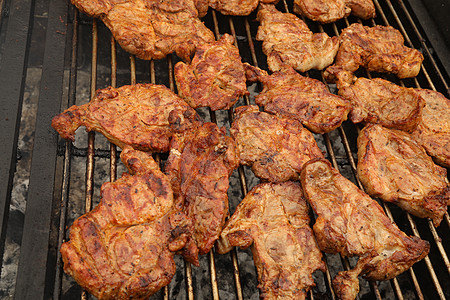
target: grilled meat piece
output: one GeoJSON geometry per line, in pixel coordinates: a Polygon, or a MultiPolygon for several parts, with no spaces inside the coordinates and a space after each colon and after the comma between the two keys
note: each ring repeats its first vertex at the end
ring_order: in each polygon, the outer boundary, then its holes
{"type": "Polygon", "coordinates": [[[220,12],[225,15],[246,16],[256,9],[259,3],[265,3],[276,4],[280,0],[210,0],[210,6],[214,9],[220,12]]]}
{"type": "Polygon", "coordinates": [[[416,130],[412,134],[413,138],[424,147],[428,154],[434,158],[437,163],[450,168],[450,100],[445,97],[440,93],[435,91],[423,89],[416,89],[416,92],[425,100],[426,104],[422,113],[422,119],[419,123],[416,130]]]}
{"type": "Polygon", "coordinates": [[[338,94],[352,103],[352,110],[350,113],[350,120],[354,123],[375,123],[380,124],[386,127],[407,131],[413,131],[421,120],[423,107],[425,106],[425,102],[419,94],[412,88],[401,87],[381,78],[370,79],[362,78],[358,78],[354,84],[343,87],[339,90],[338,94]]]}
{"type": "Polygon", "coordinates": [[[259,3],[259,0],[210,0],[210,7],[220,12],[225,15],[231,15],[244,16],[249,15],[252,11],[256,9],[259,3]]]}
{"type": "Polygon", "coordinates": [[[337,81],[338,89],[350,83],[353,78],[352,74],[361,66],[365,67],[369,71],[373,71],[396,74],[400,78],[408,78],[417,76],[420,70],[421,64],[424,58],[422,54],[417,50],[404,46],[404,41],[403,37],[399,31],[390,26],[380,26],[370,27],[364,26],[358,23],[354,23],[342,31],[339,37],[340,44],[334,64],[326,69],[324,73],[325,78],[331,82],[337,81]]]}
{"type": "Polygon", "coordinates": [[[366,19],[374,18],[376,14],[374,5],[372,0],[294,0],[294,12],[298,14],[303,15],[309,19],[323,23],[329,23],[334,22],[347,16],[351,13],[359,18],[366,19]]]}
{"type": "Polygon", "coordinates": [[[175,64],[175,77],[179,95],[193,108],[209,106],[212,110],[228,109],[233,106],[240,97],[248,94],[244,69],[238,50],[233,44],[235,39],[231,36],[225,33],[219,41],[199,46],[193,59],[189,65],[182,62],[175,64]]]}
{"type": "Polygon", "coordinates": [[[358,135],[358,176],[369,195],[378,197],[385,201],[394,203],[410,213],[421,218],[431,218],[436,228],[440,223],[450,203],[450,187],[447,177],[446,169],[435,165],[433,161],[422,147],[414,141],[410,135],[404,132],[396,130],[390,130],[379,125],[367,125],[358,135]]]}
{"type": "MultiPolygon", "coordinates": [[[[192,229],[191,221],[181,212],[175,209],[172,190],[168,179],[160,170],[150,154],[126,148],[121,155],[122,160],[131,173],[124,173],[122,177],[116,181],[103,184],[101,191],[101,202],[94,210],[78,218],[70,228],[70,241],[63,243],[60,250],[64,263],[64,271],[69,274],[85,289],[99,299],[146,299],[171,281],[175,272],[174,253],[185,247],[196,249],[190,236],[192,229]]],[[[192,258],[196,258],[196,253],[190,253],[192,258]]]]}
{"type": "Polygon", "coordinates": [[[240,159],[240,163],[251,167],[256,176],[260,177],[261,179],[273,182],[281,182],[291,180],[297,180],[304,163],[314,158],[322,158],[323,155],[316,142],[312,134],[297,121],[289,118],[280,117],[264,112],[260,112],[258,106],[255,105],[251,106],[242,106],[235,109],[235,119],[230,130],[231,136],[235,139],[240,159]]]}
{"type": "Polygon", "coordinates": [[[204,17],[207,13],[209,8],[209,1],[211,0],[194,0],[195,6],[198,12],[198,17],[200,18],[204,17]]]}
{"type": "Polygon", "coordinates": [[[253,243],[252,252],[258,276],[261,299],[304,299],[308,290],[315,285],[312,274],[315,270],[325,270],[325,266],[322,260],[322,255],[318,247],[309,224],[308,206],[302,196],[302,190],[299,182],[287,182],[278,184],[268,183],[259,184],[250,191],[238,206],[232,217],[227,222],[222,232],[218,245],[218,252],[223,254],[231,250],[233,246],[248,247],[253,243]]]}
{"type": "Polygon", "coordinates": [[[84,13],[90,16],[99,18],[105,15],[117,4],[129,2],[129,0],[71,0],[72,4],[79,10],[84,13]]]}
{"type": "Polygon", "coordinates": [[[181,58],[188,62],[192,53],[194,53],[196,47],[201,44],[214,41],[214,35],[198,18],[198,13],[193,0],[169,0],[163,1],[149,0],[145,1],[141,0],[132,0],[134,1],[121,3],[114,5],[102,19],[122,48],[142,59],[147,60],[164,58],[168,54],[175,52],[181,58]]]}
{"type": "Polygon", "coordinates": [[[328,253],[339,253],[345,256],[358,256],[359,260],[354,268],[348,271],[339,272],[333,281],[333,287],[339,299],[354,299],[359,290],[358,275],[362,275],[369,280],[388,280],[410,268],[413,264],[426,256],[429,251],[429,243],[416,237],[409,237],[388,219],[379,204],[358,188],[350,181],[341,175],[327,160],[320,159],[307,162],[301,172],[301,182],[305,196],[318,216],[313,228],[318,243],[321,250],[328,253]]]}
{"type": "Polygon", "coordinates": [[[282,71],[278,71],[269,76],[265,71],[244,63],[248,80],[262,82],[264,87],[260,94],[255,97],[255,101],[258,105],[263,106],[265,111],[300,121],[305,126],[312,131],[316,133],[324,133],[332,131],[341,125],[346,120],[351,107],[350,102],[329,92],[325,84],[318,80],[302,76],[290,67],[286,67],[282,71]]]}
{"type": "Polygon", "coordinates": [[[225,134],[225,128],[220,129],[213,123],[206,123],[202,126],[182,135],[174,136],[171,145],[170,155],[165,167],[165,172],[168,176],[174,191],[175,199],[180,207],[193,221],[194,228],[193,237],[199,249],[199,254],[205,254],[211,249],[219,236],[228,214],[228,199],[227,192],[229,185],[229,177],[232,171],[237,167],[239,162],[234,141],[225,134]]]}
{"type": "Polygon", "coordinates": [[[75,131],[81,126],[86,126],[86,131],[97,131],[105,135],[108,140],[122,148],[127,145],[141,151],[167,152],[169,148],[169,139],[174,132],[181,132],[196,126],[201,122],[195,110],[165,86],[149,84],[126,85],[119,88],[110,87],[103,89],[97,90],[95,97],[89,103],[79,106],[73,106],[53,118],[52,126],[62,137],[73,141],[75,137],[75,131]]]}
{"type": "Polygon", "coordinates": [[[304,22],[293,14],[280,12],[273,5],[261,4],[257,16],[258,21],[261,23],[257,31],[256,39],[263,42],[263,51],[267,56],[267,63],[271,71],[278,71],[282,69],[283,65],[288,65],[301,72],[304,72],[311,69],[317,69],[321,70],[331,64],[338,50],[339,46],[338,38],[334,37],[330,38],[326,33],[312,33],[304,22]]]}

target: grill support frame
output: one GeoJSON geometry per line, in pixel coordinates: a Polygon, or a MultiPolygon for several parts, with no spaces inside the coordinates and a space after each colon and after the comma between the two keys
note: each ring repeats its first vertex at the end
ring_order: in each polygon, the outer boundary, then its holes
{"type": "Polygon", "coordinates": [[[49,244],[52,213],[54,202],[54,194],[55,172],[57,153],[57,141],[58,137],[49,125],[49,120],[59,112],[59,105],[55,105],[55,99],[61,101],[63,93],[64,63],[66,39],[66,30],[68,7],[68,3],[55,0],[50,0],[49,7],[49,15],[43,64],[35,133],[35,137],[30,174],[30,178],[20,258],[19,262],[15,298],[20,299],[41,299],[49,297],[52,290],[45,282],[54,281],[55,273],[48,267],[53,263],[48,261],[49,255],[49,244]]]}

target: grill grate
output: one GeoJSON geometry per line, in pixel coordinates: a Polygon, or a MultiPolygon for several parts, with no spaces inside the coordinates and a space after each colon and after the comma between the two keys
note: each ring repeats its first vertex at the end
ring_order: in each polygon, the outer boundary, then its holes
{"type": "MultiPolygon", "coordinates": [[[[93,96],[97,88],[142,82],[162,83],[175,90],[173,67],[178,58],[170,55],[164,60],[150,62],[138,60],[122,51],[102,23],[78,13],[73,7],[56,0],[49,0],[49,11],[36,124],[35,139],[21,249],[15,293],[15,298],[91,298],[86,292],[80,290],[62,271],[62,261],[58,250],[67,235],[66,230],[74,219],[97,204],[100,184],[105,181],[115,181],[121,168],[116,147],[106,142],[103,137],[94,133],[85,134],[73,144],[61,141],[58,146],[56,135],[50,127],[50,119],[60,111],[59,104],[55,106],[56,99],[63,99],[62,109],[93,96]],[[73,195],[80,183],[74,164],[83,161],[85,177],[81,179],[84,190],[82,199],[73,195]],[[90,85],[84,99],[78,76],[82,70],[89,69],[90,85]],[[67,98],[62,94],[67,87],[67,98]]],[[[31,35],[34,29],[30,26],[36,1],[18,0],[19,4],[1,24],[8,23],[4,38],[4,50],[0,52],[0,85],[8,96],[0,100],[5,110],[1,112],[2,136],[6,142],[0,148],[5,153],[12,153],[11,157],[1,157],[2,189],[0,203],[0,252],[3,256],[16,157],[20,116],[31,35]]],[[[450,264],[447,254],[450,249],[450,219],[447,212],[440,227],[434,228],[431,221],[418,219],[389,204],[381,203],[389,218],[397,223],[401,230],[430,241],[431,247],[430,255],[403,274],[387,282],[362,282],[359,298],[434,299],[450,299],[450,264]]],[[[257,280],[251,260],[245,260],[249,252],[235,249],[227,255],[219,256],[212,251],[204,257],[200,268],[194,268],[180,258],[177,262],[177,279],[152,298],[173,299],[246,299],[257,294],[257,280]],[[207,292],[201,291],[200,285],[207,283],[207,292]]],[[[373,20],[363,21],[351,16],[335,23],[322,25],[304,20],[314,32],[326,32],[331,36],[339,34],[342,29],[355,22],[371,26],[390,25],[400,30],[405,38],[406,45],[419,49],[424,53],[425,59],[419,76],[413,79],[399,80],[389,75],[381,75],[403,86],[429,88],[450,96],[448,71],[437,56],[409,5],[401,0],[374,0],[378,16],[373,20]]],[[[228,17],[210,10],[204,20],[217,38],[225,32],[232,35],[244,61],[267,70],[265,55],[261,51],[261,43],[254,40],[258,24],[254,13],[247,17],[228,17]]],[[[332,164],[357,185],[362,187],[356,176],[356,136],[360,128],[347,121],[338,129],[328,134],[314,136],[332,164]]],[[[330,284],[337,271],[351,268],[355,260],[327,254],[324,258],[327,268],[325,273],[317,272],[315,278],[318,286],[308,293],[309,299],[336,299],[330,284]]],[[[241,166],[234,174],[233,195],[230,199],[231,212],[255,182],[248,169],[241,166]]],[[[200,108],[200,113],[213,122],[229,127],[232,121],[233,110],[216,112],[200,108]]],[[[255,84],[250,97],[245,96],[237,105],[254,103],[253,97],[261,87],[255,84]]],[[[276,7],[283,12],[292,11],[292,1],[282,0],[276,7]]],[[[306,75],[323,81],[323,72],[309,71],[306,75]]],[[[155,160],[163,166],[165,155],[155,155],[155,160]]],[[[369,77],[373,74],[361,72],[356,75],[369,77]]],[[[335,85],[328,85],[331,91],[335,91],[335,85]]]]}

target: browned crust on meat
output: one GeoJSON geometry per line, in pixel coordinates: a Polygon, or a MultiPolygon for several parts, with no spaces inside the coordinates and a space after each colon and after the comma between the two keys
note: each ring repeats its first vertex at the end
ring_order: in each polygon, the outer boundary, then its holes
{"type": "Polygon", "coordinates": [[[165,172],[169,177],[177,203],[187,216],[192,218],[194,228],[193,237],[199,249],[200,254],[208,253],[217,239],[228,215],[228,199],[227,192],[229,185],[229,177],[231,173],[238,165],[239,160],[234,140],[225,134],[225,128],[219,129],[215,123],[205,123],[202,127],[182,135],[174,136],[171,142],[171,151],[165,167],[165,172]]]}
{"type": "Polygon", "coordinates": [[[345,86],[349,82],[343,82],[342,78],[349,80],[352,76],[343,76],[339,74],[348,72],[353,73],[361,66],[365,67],[368,71],[372,71],[395,74],[400,78],[408,78],[418,76],[424,56],[417,50],[404,46],[404,39],[401,33],[391,26],[382,26],[378,25],[374,27],[364,26],[358,23],[354,23],[342,31],[339,37],[340,45],[335,59],[335,63],[325,70],[324,75],[328,82],[333,82],[339,79],[338,86],[345,86]]]}
{"type": "Polygon", "coordinates": [[[301,125],[298,121],[282,117],[275,116],[265,112],[259,112],[259,108],[256,106],[243,106],[236,108],[235,114],[235,118],[230,130],[231,136],[235,139],[240,159],[240,163],[251,167],[256,176],[260,177],[261,179],[273,182],[279,182],[298,179],[298,175],[304,163],[313,158],[324,157],[311,133],[301,125]]]}
{"type": "Polygon", "coordinates": [[[294,69],[287,67],[280,71],[274,73],[270,76],[264,71],[248,64],[244,64],[248,80],[253,81],[259,81],[263,83],[263,90],[255,97],[255,101],[258,105],[263,106],[265,111],[299,121],[307,128],[316,133],[324,133],[329,132],[337,128],[346,120],[351,108],[350,102],[337,95],[330,93],[325,84],[318,80],[300,75],[294,69]]]}
{"type": "Polygon", "coordinates": [[[353,84],[339,89],[339,95],[351,102],[352,106],[352,110],[350,113],[350,120],[354,123],[373,123],[380,124],[388,128],[398,129],[410,132],[414,130],[422,119],[422,112],[425,102],[419,94],[414,89],[399,86],[380,78],[370,79],[362,78],[358,78],[353,84]]]}
{"type": "Polygon", "coordinates": [[[70,275],[85,289],[99,299],[146,299],[170,282],[175,273],[174,252],[191,245],[190,235],[193,229],[190,220],[174,207],[173,196],[169,181],[161,172],[150,154],[126,148],[122,151],[121,158],[130,171],[114,182],[109,182],[102,185],[100,203],[96,208],[77,219],[70,228],[70,240],[62,244],[60,251],[64,264],[64,271],[70,275]]]}
{"type": "Polygon", "coordinates": [[[304,165],[300,177],[305,197],[308,201],[318,216],[313,228],[320,249],[328,253],[339,253],[345,256],[360,256],[357,264],[352,270],[340,272],[333,282],[335,291],[338,297],[344,299],[354,299],[359,289],[357,276],[361,275],[370,280],[385,280],[390,279],[405,271],[415,263],[425,257],[429,251],[429,243],[416,237],[409,237],[404,233],[387,217],[379,204],[345,178],[325,159],[314,159],[304,165]]]}
{"type": "Polygon", "coordinates": [[[385,201],[394,203],[410,213],[421,218],[431,218],[435,226],[439,225],[450,202],[450,187],[447,177],[446,169],[435,165],[432,159],[428,156],[423,148],[413,140],[411,136],[404,132],[396,130],[390,130],[378,125],[367,125],[360,133],[358,137],[358,177],[361,181],[370,195],[380,198],[385,201]]]}
{"type": "Polygon", "coordinates": [[[309,225],[309,216],[308,207],[302,195],[302,190],[299,182],[286,182],[278,184],[265,183],[255,186],[246,196],[238,206],[232,217],[228,220],[221,234],[217,249],[219,253],[225,253],[231,250],[234,245],[246,248],[253,244],[252,250],[254,261],[257,270],[261,299],[305,299],[306,294],[315,284],[311,275],[316,270],[325,270],[325,265],[322,260],[322,255],[319,250],[312,231],[309,225]]]}
{"type": "Polygon", "coordinates": [[[282,69],[284,65],[288,65],[301,72],[307,71],[311,69],[316,69],[321,70],[332,63],[339,46],[338,40],[335,36],[330,38],[326,33],[313,33],[303,21],[293,14],[287,13],[283,13],[277,10],[274,5],[261,4],[257,16],[258,21],[261,23],[257,31],[256,39],[263,42],[263,51],[267,56],[267,63],[271,71],[278,71],[282,69]]]}
{"type": "Polygon", "coordinates": [[[244,69],[238,49],[234,45],[234,38],[228,34],[224,34],[219,41],[202,45],[197,48],[195,55],[190,64],[180,62],[175,65],[175,77],[179,95],[193,108],[204,107],[210,107],[212,111],[231,108],[237,101],[241,97],[249,94],[247,90],[244,69]]]}
{"type": "Polygon", "coordinates": [[[52,126],[63,138],[74,140],[76,129],[81,126],[86,126],[86,131],[96,131],[102,133],[111,142],[122,148],[129,145],[138,150],[157,152],[167,152],[169,148],[169,139],[174,132],[180,132],[196,126],[201,122],[196,112],[185,102],[165,86],[149,84],[138,84],[136,85],[128,85],[117,88],[110,87],[97,90],[96,95],[89,103],[78,106],[73,106],[53,118],[52,126]]]}
{"type": "Polygon", "coordinates": [[[294,0],[294,12],[298,14],[303,15],[309,19],[323,23],[331,23],[348,16],[351,13],[359,18],[366,19],[374,18],[376,16],[375,7],[372,0],[294,0]]]}
{"type": "Polygon", "coordinates": [[[426,104],[422,113],[422,119],[416,129],[412,134],[413,138],[424,147],[428,154],[439,164],[446,167],[450,167],[450,100],[438,92],[425,89],[416,89],[417,93],[425,100],[426,104]]]}

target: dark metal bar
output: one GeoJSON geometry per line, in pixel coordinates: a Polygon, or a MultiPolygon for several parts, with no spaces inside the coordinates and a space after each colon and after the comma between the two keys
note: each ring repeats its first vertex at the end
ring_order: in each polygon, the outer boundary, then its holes
{"type": "MultiPolygon", "coordinates": [[[[49,6],[49,15],[45,40],[46,45],[44,53],[38,108],[37,113],[35,135],[31,166],[29,187],[18,271],[15,298],[19,299],[43,299],[45,295],[47,277],[51,278],[56,274],[49,274],[48,259],[50,228],[52,214],[57,146],[57,134],[49,127],[49,120],[59,112],[59,105],[55,105],[55,101],[61,101],[63,92],[64,62],[66,35],[66,25],[68,6],[66,1],[51,0],[49,6]]],[[[53,292],[53,286],[48,290],[53,292]]]]}
{"type": "Polygon", "coordinates": [[[186,261],[184,261],[185,267],[186,284],[187,292],[187,296],[188,300],[194,300],[194,292],[192,274],[192,267],[190,263],[186,261]]]}
{"type": "Polygon", "coordinates": [[[219,298],[218,282],[217,281],[216,270],[214,258],[214,251],[212,248],[208,254],[209,266],[210,272],[210,276],[212,291],[212,295],[214,300],[218,300],[219,298]]]}
{"type": "MultiPolygon", "coordinates": [[[[429,41],[432,45],[448,75],[450,75],[450,50],[444,41],[443,37],[439,33],[439,31],[423,4],[422,1],[416,0],[409,0],[408,2],[413,10],[415,15],[420,19],[422,27],[426,34],[429,41]]],[[[426,40],[423,38],[415,23],[412,19],[411,15],[409,11],[402,0],[397,0],[401,6],[407,17],[409,22],[413,27],[415,32],[421,43],[423,48],[427,51],[427,53],[436,69],[436,71],[440,73],[440,77],[447,89],[447,96],[450,96],[450,91],[446,82],[443,78],[439,68],[437,68],[436,63],[434,59],[430,53],[428,48],[425,43],[426,40]]]]}
{"type": "MultiPolygon", "coordinates": [[[[425,262],[432,278],[432,280],[440,299],[445,300],[446,298],[443,291],[436,274],[434,270],[434,268],[428,255],[424,259],[425,262]]],[[[406,213],[409,222],[413,231],[414,235],[420,238],[421,238],[414,221],[409,213],[406,213]]]]}
{"type": "Polygon", "coordinates": [[[0,90],[2,94],[0,98],[0,126],[1,130],[0,157],[0,271],[2,266],[5,238],[14,174],[16,166],[17,148],[17,144],[25,83],[26,69],[30,40],[33,9],[33,0],[18,0],[12,2],[5,35],[5,40],[0,49],[0,90]]]}
{"type": "MultiPolygon", "coordinates": [[[[94,149],[95,141],[95,132],[89,132],[88,137],[88,146],[86,170],[86,180],[85,203],[85,211],[88,212],[91,210],[92,206],[93,191],[94,181],[94,161],[95,147],[94,149]]],[[[91,100],[95,95],[96,88],[97,70],[97,63],[98,41],[98,32],[97,19],[93,19],[92,28],[92,50],[91,73],[91,79],[90,94],[91,100]]]]}
{"type": "Polygon", "coordinates": [[[251,34],[250,26],[248,20],[248,18],[246,18],[245,21],[245,27],[247,35],[247,39],[249,47],[251,51],[251,54],[254,66],[258,67],[258,63],[257,59],[254,45],[251,34]]]}
{"type": "Polygon", "coordinates": [[[448,213],[447,211],[444,215],[444,218],[448,226],[450,227],[450,218],[448,213]]]}

